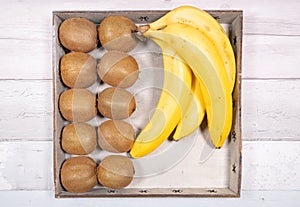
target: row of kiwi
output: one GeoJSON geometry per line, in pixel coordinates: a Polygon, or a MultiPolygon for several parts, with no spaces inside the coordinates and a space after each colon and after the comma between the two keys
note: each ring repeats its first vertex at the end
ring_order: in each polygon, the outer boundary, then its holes
{"type": "Polygon", "coordinates": [[[88,88],[96,82],[97,78],[97,73],[102,81],[114,87],[127,88],[131,86],[135,83],[138,78],[139,71],[139,67],[137,62],[134,57],[124,52],[120,51],[109,51],[103,55],[97,65],[95,59],[90,55],[86,53],[78,52],[72,52],[68,53],[61,58],[60,65],[60,69],[61,79],[63,83],[67,86],[71,88],[88,88]]]}
{"type": "Polygon", "coordinates": [[[79,193],[86,192],[92,189],[99,183],[103,186],[113,189],[118,189],[123,188],[130,184],[133,178],[134,174],[134,167],[132,161],[128,158],[124,156],[116,155],[111,155],[106,157],[101,161],[99,165],[91,158],[87,156],[82,156],[70,158],[66,160],[63,164],[61,168],[61,172],[60,176],[62,185],[67,191],[75,193],[79,193]]]}
{"type": "MultiPolygon", "coordinates": [[[[88,121],[97,115],[97,109],[105,117],[113,119],[103,122],[98,128],[98,144],[104,150],[111,152],[128,152],[131,148],[133,144],[135,134],[131,125],[121,120],[130,116],[136,108],[135,100],[131,93],[124,89],[133,85],[137,81],[139,68],[135,59],[126,53],[136,47],[137,41],[133,34],[136,29],[136,25],[130,19],[120,16],[107,16],[100,24],[98,28],[98,35],[101,44],[108,52],[103,55],[97,65],[95,58],[86,53],[95,49],[98,45],[96,25],[92,22],[84,18],[71,18],[62,22],[59,29],[59,38],[62,46],[71,51],[62,57],[60,63],[60,72],[62,82],[71,89],[66,90],[60,95],[59,102],[60,111],[63,117],[67,120],[73,122],[63,128],[61,140],[63,150],[68,153],[78,155],[86,155],[92,152],[96,147],[97,134],[94,127],[84,122],[88,121]],[[102,81],[112,86],[99,93],[96,108],[96,96],[87,89],[97,81],[97,72],[102,81]]],[[[61,182],[64,188],[71,192],[84,192],[89,190],[97,184],[97,178],[99,183],[106,187],[116,189],[125,187],[131,182],[134,172],[134,167],[130,159],[124,156],[118,155],[108,156],[101,161],[98,167],[95,161],[89,157],[85,156],[81,156],[68,159],[63,164],[61,168],[61,182]]]]}
{"type": "MultiPolygon", "coordinates": [[[[126,52],[128,52],[135,48],[137,44],[137,40],[133,33],[137,31],[137,27],[133,21],[125,17],[121,16],[106,16],[101,22],[98,28],[98,35],[101,46],[108,50],[116,50],[126,52]]],[[[95,24],[89,20],[84,18],[69,18],[62,22],[59,29],[59,38],[62,45],[69,50],[74,51],[82,52],[86,53],[91,51],[96,48],[98,44],[97,33],[97,28],[95,24]]]]}
{"type": "Polygon", "coordinates": [[[96,96],[92,92],[87,89],[69,89],[62,92],[59,98],[59,105],[60,111],[62,115],[66,120],[74,122],[86,122],[94,118],[97,114],[97,107],[101,114],[105,117],[112,119],[119,120],[127,118],[135,111],[136,107],[136,102],[134,97],[131,93],[124,89],[116,87],[108,87],[98,94],[97,104],[96,101],[96,96]]]}
{"type": "Polygon", "coordinates": [[[89,124],[85,123],[72,123],[65,126],[62,131],[61,140],[61,145],[63,150],[67,153],[77,155],[86,155],[92,153],[96,149],[97,145],[97,135],[98,133],[98,143],[100,148],[109,152],[118,153],[128,152],[131,148],[133,144],[134,140],[135,134],[134,130],[131,125],[126,122],[119,120],[109,120],[104,122],[97,128],[97,133],[94,127],[89,124]]]}

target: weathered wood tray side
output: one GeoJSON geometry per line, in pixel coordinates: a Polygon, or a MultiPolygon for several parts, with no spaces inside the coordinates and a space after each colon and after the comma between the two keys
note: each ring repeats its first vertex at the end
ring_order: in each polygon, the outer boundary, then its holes
{"type": "Polygon", "coordinates": [[[221,23],[229,25],[229,34],[231,42],[235,52],[237,68],[237,75],[235,87],[233,95],[233,124],[230,136],[228,142],[229,149],[228,158],[229,162],[228,169],[228,184],[226,187],[210,186],[203,188],[187,187],[174,189],[167,186],[156,188],[127,188],[120,190],[110,190],[103,188],[96,188],[88,192],[78,194],[70,193],[64,190],[60,183],[60,167],[65,158],[65,153],[61,150],[60,141],[61,131],[64,125],[64,121],[59,112],[58,103],[59,95],[65,88],[61,82],[59,72],[59,63],[60,59],[65,53],[58,39],[58,29],[61,22],[65,19],[73,17],[85,17],[98,24],[105,17],[109,15],[122,15],[127,17],[139,24],[145,24],[154,21],[166,13],[168,11],[54,11],[53,14],[53,99],[54,113],[54,133],[53,141],[54,177],[55,197],[59,198],[68,197],[156,197],[238,197],[240,196],[242,163],[241,164],[242,157],[241,148],[242,150],[241,119],[241,73],[242,41],[243,11],[207,11],[221,23]]]}

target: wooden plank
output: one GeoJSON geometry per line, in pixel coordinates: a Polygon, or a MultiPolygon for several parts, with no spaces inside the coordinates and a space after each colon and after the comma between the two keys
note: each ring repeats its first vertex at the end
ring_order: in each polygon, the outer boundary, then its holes
{"type": "Polygon", "coordinates": [[[242,88],[242,132],[244,140],[299,140],[300,136],[300,92],[300,80],[244,80],[242,88]]]}
{"type": "MultiPolygon", "coordinates": [[[[287,142],[265,141],[243,141],[243,151],[242,190],[300,190],[300,141],[287,142]]],[[[52,142],[48,141],[36,141],[32,142],[0,142],[0,190],[49,190],[53,189],[52,150],[52,142]]]]}
{"type": "Polygon", "coordinates": [[[1,64],[0,73],[0,79],[52,79],[51,60],[51,40],[44,40],[36,39],[38,40],[28,39],[12,39],[0,38],[0,60],[1,64]]]}
{"type": "Polygon", "coordinates": [[[300,172],[299,174],[300,166],[300,142],[284,142],[280,141],[276,142],[266,141],[251,142],[243,141],[243,166],[242,189],[249,190],[300,190],[300,172]]]}
{"type": "Polygon", "coordinates": [[[244,35],[243,43],[244,47],[243,55],[242,76],[244,78],[258,79],[271,78],[300,78],[300,72],[299,68],[300,62],[300,47],[297,46],[300,45],[300,38],[296,36],[294,37],[280,36],[252,35],[244,35]]]}
{"type": "Polygon", "coordinates": [[[24,139],[29,140],[48,140],[52,138],[52,95],[51,80],[43,80],[33,81],[27,80],[19,81],[15,80],[5,81],[1,80],[0,83],[0,109],[1,107],[0,116],[0,141],[11,140],[20,140],[24,139]]]}
{"type": "Polygon", "coordinates": [[[18,207],[20,206],[25,207],[53,207],[58,206],[62,207],[77,206],[85,206],[87,207],[92,206],[94,207],[96,202],[101,204],[103,206],[123,207],[125,203],[130,203],[130,205],[134,207],[139,206],[149,207],[156,206],[158,207],[163,206],[172,206],[176,207],[187,206],[201,206],[212,207],[216,206],[229,207],[241,207],[239,206],[248,207],[259,206],[264,207],[268,206],[277,207],[287,206],[292,207],[298,207],[300,200],[300,191],[243,191],[240,199],[232,198],[213,198],[215,199],[207,198],[203,198],[199,199],[195,198],[181,198],[177,199],[171,198],[146,198],[142,199],[138,198],[104,198],[98,199],[84,198],[54,199],[52,191],[0,191],[1,202],[3,206],[18,207]]]}
{"type": "Polygon", "coordinates": [[[52,159],[52,142],[48,141],[39,141],[32,142],[29,141],[25,142],[0,142],[0,189],[2,190],[6,189],[9,190],[16,189],[21,190],[40,189],[47,190],[52,189],[53,183],[53,178],[52,174],[53,170],[52,159]]]}
{"type": "MultiPolygon", "coordinates": [[[[300,140],[300,112],[299,108],[300,98],[297,94],[300,94],[300,80],[244,80],[242,88],[242,134],[244,140],[300,140]]],[[[0,83],[0,106],[2,109],[0,112],[0,141],[11,140],[52,140],[52,93],[51,89],[52,85],[52,80],[24,80],[20,81],[10,80],[2,80],[0,83]]]]}

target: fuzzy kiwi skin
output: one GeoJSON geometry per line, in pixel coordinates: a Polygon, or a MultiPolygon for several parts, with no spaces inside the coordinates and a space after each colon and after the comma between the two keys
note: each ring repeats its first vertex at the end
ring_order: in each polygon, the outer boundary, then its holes
{"type": "Polygon", "coordinates": [[[110,120],[103,122],[98,128],[98,143],[100,147],[104,150],[111,152],[119,153],[128,152],[132,147],[134,140],[135,137],[135,133],[133,127],[128,123],[123,121],[117,120],[110,120]]]}
{"type": "Polygon", "coordinates": [[[100,163],[97,169],[97,176],[99,183],[105,187],[113,189],[120,189],[125,187],[129,185],[131,182],[135,173],[134,166],[131,160],[127,157],[119,155],[111,155],[106,157],[100,162],[100,163]]]}
{"type": "Polygon", "coordinates": [[[81,157],[76,157],[67,159],[62,165],[60,173],[61,184],[67,191],[75,193],[79,193],[86,192],[90,190],[97,185],[98,181],[97,180],[97,163],[92,159],[88,157],[84,156],[79,156],[81,157]]]}
{"type": "Polygon", "coordinates": [[[96,99],[95,95],[90,92],[89,90],[85,89],[70,89],[65,91],[60,95],[59,102],[59,108],[62,115],[65,119],[69,121],[80,122],[85,122],[90,120],[96,116],[97,114],[96,103],[96,99]]]}
{"type": "Polygon", "coordinates": [[[116,87],[127,88],[131,86],[135,83],[138,78],[139,72],[139,67],[137,62],[134,57],[126,53],[119,51],[108,51],[108,52],[104,54],[97,65],[97,71],[99,76],[103,81],[104,82],[112,86],[116,87]]]}
{"type": "Polygon", "coordinates": [[[88,54],[80,52],[72,52],[65,55],[61,58],[60,67],[60,71],[62,80],[64,84],[71,88],[86,88],[90,86],[96,82],[97,78],[96,66],[97,62],[96,61],[93,57],[88,54]]]}
{"type": "Polygon", "coordinates": [[[73,123],[64,127],[62,131],[61,144],[64,151],[70,154],[81,155],[86,155],[90,153],[96,148],[97,144],[97,137],[95,128],[89,124],[85,123],[73,123]]]}
{"type": "Polygon", "coordinates": [[[131,93],[124,89],[120,88],[112,87],[110,87],[103,90],[103,91],[98,94],[98,109],[101,114],[105,117],[117,120],[128,118],[135,110],[136,108],[136,104],[134,96],[131,93]]]}
{"type": "Polygon", "coordinates": [[[128,52],[132,50],[136,47],[137,43],[137,40],[134,34],[137,28],[134,22],[128,18],[123,16],[117,16],[111,15],[113,16],[107,16],[107,17],[103,19],[98,28],[98,33],[99,39],[103,47],[108,50],[117,50],[121,51],[128,52]]]}
{"type": "Polygon", "coordinates": [[[59,28],[59,38],[62,45],[66,48],[72,51],[83,52],[89,52],[97,47],[97,30],[96,25],[92,22],[84,18],[69,18],[62,22],[62,23],[59,28]]]}

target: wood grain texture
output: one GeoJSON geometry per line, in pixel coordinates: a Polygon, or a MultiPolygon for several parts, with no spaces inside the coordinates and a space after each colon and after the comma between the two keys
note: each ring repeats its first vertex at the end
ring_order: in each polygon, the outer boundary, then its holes
{"type": "Polygon", "coordinates": [[[248,142],[244,141],[243,148],[243,171],[242,188],[246,190],[270,190],[274,189],[287,190],[300,190],[300,172],[299,174],[300,166],[300,142],[281,142],[283,141],[275,142],[248,142]]]}
{"type": "MultiPolygon", "coordinates": [[[[289,142],[261,141],[243,141],[243,167],[242,190],[300,190],[300,141],[289,142]]],[[[32,142],[0,142],[0,190],[53,190],[52,152],[52,142],[48,141],[36,141],[32,142]]]]}
{"type": "Polygon", "coordinates": [[[2,202],[3,206],[18,207],[20,206],[25,207],[54,207],[58,206],[62,207],[77,206],[95,207],[96,206],[106,206],[123,207],[125,203],[133,207],[137,207],[141,206],[146,207],[159,206],[172,206],[176,207],[187,206],[200,206],[213,207],[217,206],[228,207],[255,207],[253,206],[265,207],[269,206],[276,207],[288,206],[289,207],[298,207],[300,200],[300,191],[243,191],[241,198],[203,198],[199,199],[191,198],[146,198],[142,199],[138,198],[113,198],[115,199],[107,198],[96,199],[86,198],[70,199],[66,198],[62,199],[54,199],[53,192],[51,191],[12,191],[2,192],[0,190],[0,198],[6,197],[2,202]]]}
{"type": "Polygon", "coordinates": [[[34,141],[36,142],[0,142],[0,190],[9,190],[16,189],[20,190],[41,189],[52,189],[53,184],[52,167],[52,143],[43,141],[43,142],[34,141]]]}
{"type": "Polygon", "coordinates": [[[242,74],[242,78],[261,79],[271,79],[273,78],[278,79],[289,78],[291,79],[300,78],[300,72],[299,68],[300,62],[300,53],[300,38],[297,36],[277,36],[255,35],[245,35],[243,41],[244,48],[243,49],[244,60],[242,68],[243,73],[242,74]]]}
{"type": "Polygon", "coordinates": [[[243,84],[242,101],[242,131],[244,140],[299,140],[300,136],[300,94],[300,80],[244,80],[243,84]]]}
{"type": "Polygon", "coordinates": [[[29,81],[31,80],[15,80],[3,81],[0,81],[0,109],[1,107],[0,116],[0,141],[13,140],[48,140],[52,138],[52,94],[51,81],[47,80],[29,81]]]}
{"type": "MultiPolygon", "coordinates": [[[[52,79],[51,56],[51,40],[42,40],[11,38],[0,38],[0,49],[1,53],[0,58],[1,65],[0,70],[0,79],[52,79]]],[[[0,28],[0,31],[4,31],[4,28],[0,28]]]]}

